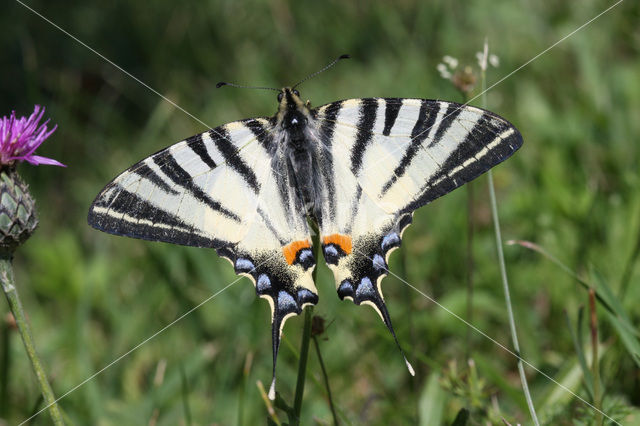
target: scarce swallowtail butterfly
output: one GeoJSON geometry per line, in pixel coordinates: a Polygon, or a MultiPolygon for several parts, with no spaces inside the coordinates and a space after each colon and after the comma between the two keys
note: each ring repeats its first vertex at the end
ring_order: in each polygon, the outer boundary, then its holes
{"type": "MultiPolygon", "coordinates": [[[[245,119],[229,123],[186,139],[148,157],[121,173],[98,194],[89,211],[88,223],[106,233],[212,249],[232,263],[236,273],[251,278],[258,296],[268,300],[272,312],[273,375],[269,396],[275,398],[275,367],[283,325],[289,317],[300,314],[306,305],[315,305],[319,298],[311,275],[316,265],[308,219],[317,226],[325,262],[333,272],[339,298],[373,307],[398,343],[382,294],[381,281],[386,276],[389,254],[400,245],[403,232],[410,224],[414,210],[470,181],[511,156],[522,144],[522,136],[512,124],[492,112],[451,102],[408,98],[368,98],[341,100],[315,108],[303,101],[295,86],[278,90],[276,116],[245,119]]],[[[414,370],[404,357],[410,372],[414,370]]]]}

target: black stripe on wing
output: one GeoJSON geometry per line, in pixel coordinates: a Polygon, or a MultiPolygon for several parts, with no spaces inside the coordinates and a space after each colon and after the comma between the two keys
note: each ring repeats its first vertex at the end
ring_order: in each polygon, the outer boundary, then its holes
{"type": "Polygon", "coordinates": [[[213,159],[209,154],[207,150],[204,142],[202,138],[202,134],[198,134],[191,137],[186,140],[187,145],[191,148],[196,155],[209,167],[213,169],[217,167],[217,165],[213,159]]]}
{"type": "Polygon", "coordinates": [[[267,132],[267,130],[263,124],[259,120],[255,119],[250,119],[243,121],[243,124],[249,128],[252,132],[262,147],[269,153],[275,148],[272,141],[273,138],[271,134],[267,132]]]}
{"type": "Polygon", "coordinates": [[[410,212],[442,196],[477,177],[508,158],[521,147],[523,140],[519,132],[512,124],[500,117],[488,111],[484,111],[481,117],[471,130],[463,142],[450,154],[437,172],[422,187],[417,198],[408,203],[402,212],[410,212]]]}
{"type": "Polygon", "coordinates": [[[360,202],[362,195],[362,187],[359,185],[357,185],[356,192],[351,201],[351,214],[349,220],[345,223],[347,224],[345,232],[349,234],[353,231],[352,230],[358,210],[358,206],[360,202]]]}
{"type": "Polygon", "coordinates": [[[137,166],[133,172],[140,177],[148,180],[158,187],[164,191],[173,195],[177,195],[178,191],[175,190],[170,186],[154,171],[146,164],[143,162],[137,166]]]}
{"type": "Polygon", "coordinates": [[[229,243],[217,239],[204,236],[196,229],[185,223],[177,216],[158,208],[135,194],[122,189],[112,187],[113,195],[108,198],[103,198],[103,193],[99,194],[90,209],[88,217],[88,224],[97,229],[111,234],[125,236],[153,241],[159,241],[191,246],[210,248],[220,247],[229,243]]]}
{"type": "MultiPolygon", "coordinates": [[[[328,220],[334,221],[336,213],[336,204],[335,183],[333,169],[333,158],[331,154],[331,146],[336,123],[337,115],[342,107],[343,101],[339,101],[328,105],[324,111],[324,115],[321,122],[319,132],[321,140],[326,149],[321,149],[319,153],[322,157],[324,183],[328,193],[329,212],[330,216],[328,220]]],[[[317,117],[317,108],[311,112],[317,117]]],[[[323,218],[318,219],[323,221],[323,218]]]]}
{"type": "Polygon", "coordinates": [[[447,110],[442,120],[437,127],[436,132],[432,141],[428,146],[429,148],[434,146],[440,143],[443,137],[461,113],[466,107],[466,106],[455,103],[449,103],[447,110]]]}
{"type": "Polygon", "coordinates": [[[357,126],[356,140],[353,145],[351,152],[351,170],[354,176],[358,176],[362,164],[362,160],[367,146],[373,138],[372,130],[376,120],[378,105],[377,99],[371,98],[365,98],[361,100],[359,119],[357,126]]]}
{"type": "Polygon", "coordinates": [[[260,216],[265,226],[273,235],[279,242],[283,246],[287,244],[287,239],[278,233],[271,221],[268,215],[258,206],[257,211],[258,215],[260,216]]]}
{"type": "Polygon", "coordinates": [[[256,175],[252,170],[239,155],[239,149],[232,143],[228,133],[223,127],[218,127],[218,128],[208,132],[225,161],[226,165],[236,171],[247,183],[255,193],[259,193],[260,187],[256,175]]]}
{"type": "Polygon", "coordinates": [[[401,99],[397,98],[385,98],[385,119],[383,131],[383,135],[389,136],[391,130],[394,125],[401,107],[402,105],[401,99]]]}
{"type": "MultiPolygon", "coordinates": [[[[188,191],[191,195],[199,201],[207,205],[208,207],[237,222],[241,222],[240,217],[236,214],[222,206],[221,203],[215,200],[201,189],[194,181],[191,175],[179,165],[169,150],[153,156],[152,160],[162,171],[176,186],[181,187],[188,191]]],[[[179,193],[174,190],[173,193],[179,193]]]]}
{"type": "Polygon", "coordinates": [[[412,130],[411,141],[400,162],[394,171],[394,175],[385,183],[380,194],[384,195],[400,177],[404,175],[407,169],[422,147],[423,141],[432,133],[432,129],[439,111],[439,103],[425,100],[421,100],[421,106],[419,111],[418,118],[412,130]],[[435,106],[438,108],[430,108],[430,106],[435,106]]]}

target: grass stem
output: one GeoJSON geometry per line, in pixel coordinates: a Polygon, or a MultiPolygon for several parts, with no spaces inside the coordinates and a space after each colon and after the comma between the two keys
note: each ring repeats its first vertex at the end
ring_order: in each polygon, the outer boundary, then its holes
{"type": "Polygon", "coordinates": [[[624,300],[625,295],[628,288],[629,283],[631,279],[634,267],[640,255],[640,225],[637,232],[635,245],[631,255],[628,260],[625,266],[620,283],[618,295],[620,300],[624,300]]]}
{"type": "Polygon", "coordinates": [[[7,418],[9,405],[8,400],[9,396],[8,389],[11,360],[10,356],[11,352],[11,326],[10,322],[14,319],[8,314],[6,319],[0,319],[2,322],[0,336],[1,341],[0,364],[0,418],[7,418]]]}
{"type": "Polygon", "coordinates": [[[519,357],[517,363],[519,372],[526,401],[534,424],[538,426],[539,423],[528,387],[527,381],[522,361],[515,323],[510,295],[503,250],[501,234],[497,210],[497,206],[494,187],[492,174],[490,169],[488,176],[490,198],[494,227],[500,269],[504,292],[505,302],[507,309],[514,350],[519,357]]]}
{"type": "MultiPolygon", "coordinates": [[[[256,383],[261,397],[264,403],[268,413],[269,417],[273,422],[276,426],[280,426],[281,423],[277,415],[271,400],[268,396],[263,384],[259,379],[256,383]]],[[[276,393],[276,399],[273,403],[278,403],[281,399],[279,393],[276,393]]]]}
{"type": "Polygon", "coordinates": [[[334,406],[330,387],[328,377],[323,360],[321,354],[319,346],[318,338],[314,334],[313,340],[320,366],[325,386],[327,392],[328,400],[333,419],[334,426],[339,425],[337,414],[334,406]]]}
{"type": "MultiPolygon", "coordinates": [[[[504,257],[501,233],[498,214],[496,197],[492,171],[488,170],[488,181],[491,209],[494,227],[498,258],[503,287],[505,302],[507,309],[514,350],[518,357],[517,365],[525,397],[533,423],[537,426],[539,426],[539,423],[530,393],[522,361],[513,312],[504,257]]],[[[482,96],[482,107],[487,109],[486,92],[486,65],[488,54],[488,40],[485,38],[484,47],[484,65],[481,70],[482,96]]]]}
{"type": "MultiPolygon", "coordinates": [[[[309,347],[311,335],[311,330],[313,311],[313,306],[309,306],[304,309],[305,311],[303,334],[301,343],[297,382],[294,399],[293,412],[295,418],[296,424],[299,424],[306,374],[306,369],[308,358],[309,347]]],[[[316,261],[318,260],[320,252],[320,242],[319,235],[316,228],[314,228],[315,232],[312,238],[314,254],[316,261]]],[[[316,284],[317,274],[317,264],[313,271],[313,280],[316,284]]]]}
{"type": "Polygon", "coordinates": [[[64,425],[64,422],[51,387],[47,379],[45,371],[37,354],[31,331],[22,306],[15,283],[13,274],[13,270],[10,257],[2,256],[0,259],[0,280],[2,283],[2,287],[9,304],[12,313],[14,317],[28,356],[30,360],[35,373],[45,402],[49,409],[54,425],[59,426],[64,425]]]}
{"type": "Polygon", "coordinates": [[[598,347],[598,332],[596,306],[596,301],[595,292],[592,288],[589,292],[589,297],[592,349],[592,365],[593,387],[594,406],[596,407],[595,420],[596,420],[595,424],[599,426],[603,425],[602,408],[602,400],[600,382],[598,347]]]}
{"type": "Polygon", "coordinates": [[[237,426],[244,426],[245,399],[246,389],[247,388],[252,364],[253,360],[253,352],[248,352],[245,358],[243,369],[242,380],[241,385],[239,390],[238,407],[237,426]]]}
{"type": "MultiPolygon", "coordinates": [[[[474,199],[473,182],[469,182],[467,185],[467,237],[466,258],[467,310],[466,319],[469,323],[473,323],[473,298],[474,286],[473,277],[474,263],[473,248],[474,226],[474,199]]],[[[465,347],[465,361],[469,361],[471,354],[471,349],[472,329],[467,326],[467,333],[465,347]]]]}
{"type": "Polygon", "coordinates": [[[305,308],[305,313],[303,333],[300,351],[300,357],[298,369],[298,374],[294,400],[293,411],[298,425],[299,424],[306,375],[306,369],[308,358],[309,347],[311,332],[311,327],[313,311],[312,307],[305,308]]]}
{"type": "Polygon", "coordinates": [[[182,397],[183,408],[186,426],[192,426],[192,419],[191,412],[189,404],[189,385],[187,376],[183,364],[180,364],[180,369],[182,397]]]}

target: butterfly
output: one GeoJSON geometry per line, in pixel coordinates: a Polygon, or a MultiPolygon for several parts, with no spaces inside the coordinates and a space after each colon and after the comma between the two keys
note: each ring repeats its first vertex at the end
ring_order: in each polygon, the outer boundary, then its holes
{"type": "MultiPolygon", "coordinates": [[[[278,109],[275,115],[231,122],[186,139],[156,153],[125,170],[101,190],[90,207],[88,224],[107,233],[142,239],[215,249],[217,254],[230,261],[237,274],[247,276],[253,283],[258,296],[267,300],[271,308],[273,369],[269,398],[275,399],[276,363],[284,321],[319,301],[312,274],[317,262],[313,251],[310,224],[317,227],[323,258],[333,273],[339,298],[374,308],[400,348],[381,290],[381,280],[387,275],[389,254],[400,246],[403,233],[410,224],[415,210],[470,181],[511,156],[523,143],[521,135],[513,125],[494,113],[475,107],[446,101],[404,98],[368,98],[340,100],[315,108],[303,101],[295,85],[277,90],[278,109]]],[[[400,349],[410,373],[415,372],[400,349]]]]}

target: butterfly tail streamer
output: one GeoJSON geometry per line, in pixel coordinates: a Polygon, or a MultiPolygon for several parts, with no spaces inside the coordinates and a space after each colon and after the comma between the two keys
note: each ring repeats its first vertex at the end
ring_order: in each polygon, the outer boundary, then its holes
{"type": "Polygon", "coordinates": [[[310,305],[312,306],[318,303],[318,297],[316,289],[307,287],[297,286],[292,291],[274,278],[273,282],[275,290],[268,293],[261,289],[260,281],[258,281],[257,290],[258,296],[267,298],[271,304],[272,310],[272,341],[273,361],[272,380],[268,395],[271,400],[275,400],[276,367],[280,344],[284,325],[287,319],[293,316],[301,314],[305,306],[310,305]]]}
{"type": "Polygon", "coordinates": [[[281,328],[282,318],[278,318],[275,313],[272,322],[272,344],[273,358],[272,379],[268,394],[268,398],[273,401],[275,398],[276,372],[277,355],[278,355],[281,337],[281,328]]]}
{"type": "Polygon", "coordinates": [[[392,336],[405,362],[407,368],[411,376],[415,376],[415,371],[413,367],[407,358],[398,340],[392,324],[391,319],[386,306],[382,297],[382,294],[376,291],[375,296],[371,299],[360,302],[360,304],[365,303],[374,304],[382,319],[392,336]]]}

